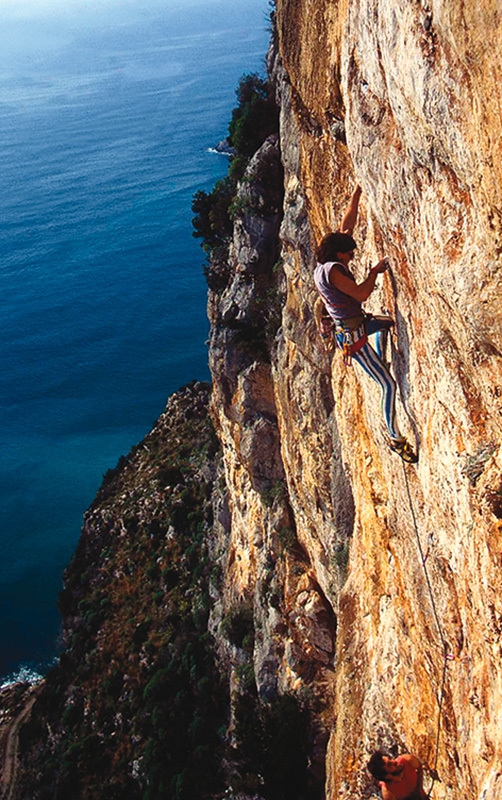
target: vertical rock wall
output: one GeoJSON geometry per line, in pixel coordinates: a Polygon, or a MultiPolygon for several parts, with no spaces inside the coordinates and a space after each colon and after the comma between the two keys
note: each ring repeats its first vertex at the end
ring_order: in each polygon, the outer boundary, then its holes
{"type": "MultiPolygon", "coordinates": [[[[286,286],[278,242],[283,203],[283,173],[277,137],[267,140],[251,162],[239,189],[233,239],[229,258],[230,276],[225,290],[209,295],[209,317],[211,322],[210,365],[213,378],[212,416],[223,450],[227,496],[216,510],[211,554],[221,567],[223,590],[212,613],[212,627],[220,643],[222,659],[229,664],[232,704],[249,689],[246,665],[251,667],[258,697],[266,703],[283,693],[295,693],[301,703],[318,708],[310,731],[311,771],[316,781],[324,780],[324,762],[330,711],[325,701],[333,694],[336,619],[325,587],[334,575],[327,566],[321,581],[315,561],[318,552],[307,552],[299,533],[297,516],[289,501],[278,417],[278,394],[284,387],[275,374],[272,355],[278,346],[286,286]],[[253,615],[254,641],[251,663],[244,647],[230,648],[223,634],[230,620],[243,612],[253,615]]],[[[319,359],[323,370],[318,388],[320,402],[332,403],[327,360],[319,359]]]]}
{"type": "MultiPolygon", "coordinates": [[[[501,13],[496,2],[393,0],[277,0],[279,55],[274,66],[281,106],[280,153],[285,176],[280,254],[268,242],[263,255],[252,250],[253,213],[243,214],[232,252],[233,280],[221,296],[209,299],[212,325],[213,416],[224,448],[229,501],[219,532],[226,579],[224,606],[250,598],[261,626],[253,654],[261,692],[314,687],[327,704],[322,723],[329,728],[327,798],[370,797],[375,790],[364,768],[368,756],[379,745],[413,751],[438,772],[433,798],[502,798],[502,616],[500,522],[502,518],[501,429],[502,398],[500,293],[502,238],[501,158],[501,13]],[[320,236],[337,226],[355,183],[362,185],[356,270],[360,278],[386,253],[392,266],[366,305],[368,311],[390,313],[397,322],[392,358],[399,389],[398,418],[402,430],[419,447],[419,465],[406,466],[388,449],[377,386],[324,350],[313,323],[313,249],[320,236]],[[250,347],[250,333],[270,320],[270,306],[281,316],[267,357],[250,347]],[[276,614],[268,599],[281,589],[287,617],[276,614]],[[258,286],[269,300],[266,313],[256,302],[258,286]]],[[[281,217],[271,212],[262,219],[273,233],[281,217]]]]}

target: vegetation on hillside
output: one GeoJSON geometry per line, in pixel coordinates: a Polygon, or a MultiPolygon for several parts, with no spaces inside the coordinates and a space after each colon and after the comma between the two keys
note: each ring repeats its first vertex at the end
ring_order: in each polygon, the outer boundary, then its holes
{"type": "Polygon", "coordinates": [[[212,521],[211,491],[218,445],[207,411],[208,387],[196,383],[171,399],[167,412],[150,435],[106,475],[95,503],[91,506],[77,551],[67,571],[60,604],[65,620],[67,648],[58,665],[48,674],[45,687],[29,725],[22,732],[23,765],[18,797],[36,800],[86,799],[203,800],[222,791],[221,763],[228,703],[227,692],[215,659],[214,642],[206,627],[210,606],[209,585],[213,568],[207,552],[207,533],[212,521]]]}

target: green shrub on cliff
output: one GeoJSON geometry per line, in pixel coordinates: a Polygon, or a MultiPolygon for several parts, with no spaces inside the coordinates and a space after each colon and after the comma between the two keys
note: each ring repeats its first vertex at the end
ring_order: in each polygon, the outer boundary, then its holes
{"type": "Polygon", "coordinates": [[[196,215],[192,221],[194,229],[193,235],[203,239],[202,247],[207,254],[219,247],[224,246],[228,241],[232,233],[233,225],[229,212],[229,208],[235,195],[235,181],[228,177],[217,182],[211,192],[207,193],[202,190],[195,193],[192,203],[192,210],[196,215]]]}
{"type": "Polygon", "coordinates": [[[239,766],[238,773],[232,777],[232,785],[235,791],[252,792],[257,791],[268,800],[312,800],[319,796],[320,788],[310,783],[307,770],[308,760],[308,714],[301,707],[296,697],[288,694],[279,696],[269,703],[262,703],[256,696],[248,692],[236,700],[233,761],[239,766]]]}
{"type": "Polygon", "coordinates": [[[249,74],[241,78],[236,92],[238,100],[238,106],[233,110],[231,121],[229,125],[229,143],[235,150],[236,154],[230,164],[229,174],[238,180],[243,176],[245,168],[250,159],[269,135],[277,132],[279,125],[279,112],[270,83],[262,79],[256,74],[249,74]]]}
{"type": "Polygon", "coordinates": [[[229,611],[222,621],[221,626],[221,632],[230,643],[237,647],[252,651],[254,642],[254,623],[252,607],[240,606],[229,611]]]}
{"type": "MultiPolygon", "coordinates": [[[[234,151],[231,160],[227,177],[218,181],[211,192],[199,191],[195,193],[192,203],[194,236],[202,239],[202,248],[215,263],[220,264],[225,260],[233,228],[231,209],[234,205],[238,182],[243,176],[250,159],[269,135],[278,132],[279,114],[270,83],[253,73],[242,77],[236,90],[238,105],[234,108],[229,126],[229,136],[228,140],[234,151]]],[[[206,275],[209,279],[207,268],[206,275]]]]}

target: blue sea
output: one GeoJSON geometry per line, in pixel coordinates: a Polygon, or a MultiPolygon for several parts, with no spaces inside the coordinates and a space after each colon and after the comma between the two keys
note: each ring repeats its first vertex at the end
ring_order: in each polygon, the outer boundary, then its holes
{"type": "Polygon", "coordinates": [[[0,469],[0,682],[43,673],[58,653],[59,618],[56,604],[64,570],[78,541],[83,515],[108,469],[149,431],[171,393],[191,379],[209,380],[206,345],[208,330],[202,249],[191,233],[191,199],[199,188],[208,191],[228,169],[227,159],[211,148],[226,135],[239,77],[252,71],[264,75],[270,13],[269,0],[143,0],[104,0],[97,4],[75,0],[4,0],[0,7],[0,362],[1,446],[0,469]]]}

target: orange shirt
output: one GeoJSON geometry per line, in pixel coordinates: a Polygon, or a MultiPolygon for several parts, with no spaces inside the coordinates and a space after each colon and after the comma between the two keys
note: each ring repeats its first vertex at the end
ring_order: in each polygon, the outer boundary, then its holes
{"type": "Polygon", "coordinates": [[[418,789],[418,779],[419,769],[412,764],[406,755],[401,755],[394,760],[401,766],[403,766],[403,771],[397,780],[393,780],[379,783],[380,789],[386,787],[394,796],[398,800],[404,800],[416,790],[418,789]]]}

